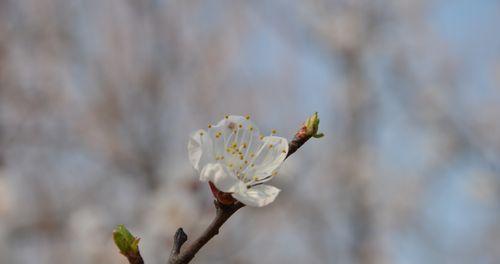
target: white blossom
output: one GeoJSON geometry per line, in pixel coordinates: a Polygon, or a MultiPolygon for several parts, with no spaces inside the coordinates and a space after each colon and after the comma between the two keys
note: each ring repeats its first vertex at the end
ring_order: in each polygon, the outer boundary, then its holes
{"type": "Polygon", "coordinates": [[[248,117],[230,115],[221,120],[217,125],[209,125],[207,130],[201,129],[191,134],[188,144],[188,150],[190,162],[199,173],[201,181],[211,181],[220,191],[231,193],[232,197],[248,206],[261,207],[273,202],[280,191],[277,187],[263,184],[275,177],[280,166],[288,154],[288,143],[285,138],[274,136],[275,131],[269,136],[261,135],[257,126],[248,117]]]}

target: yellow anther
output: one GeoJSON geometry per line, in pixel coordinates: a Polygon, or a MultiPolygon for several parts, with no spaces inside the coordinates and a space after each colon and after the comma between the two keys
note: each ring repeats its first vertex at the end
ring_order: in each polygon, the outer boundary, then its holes
{"type": "Polygon", "coordinates": [[[212,125],[210,124],[208,124],[208,128],[212,128],[212,125]]]}
{"type": "Polygon", "coordinates": [[[271,132],[271,134],[276,134],[277,132],[274,128],[271,132]]]}
{"type": "Polygon", "coordinates": [[[242,124],[239,124],[238,127],[241,128],[242,128],[242,124]]]}
{"type": "Polygon", "coordinates": [[[255,181],[259,180],[258,179],[258,177],[256,175],[251,178],[255,181]]]}
{"type": "Polygon", "coordinates": [[[273,145],[269,145],[269,149],[273,148],[273,145]]]}
{"type": "Polygon", "coordinates": [[[240,160],[243,160],[244,158],[244,156],[242,155],[240,155],[240,160]]]}
{"type": "Polygon", "coordinates": [[[228,119],[230,117],[227,115],[226,114],[225,119],[228,119]]]}
{"type": "Polygon", "coordinates": [[[244,142],[242,146],[244,147],[242,148],[247,148],[247,144],[245,143],[244,142]]]}
{"type": "Polygon", "coordinates": [[[244,163],[247,164],[248,164],[248,160],[245,160],[244,163]]]}
{"type": "Polygon", "coordinates": [[[244,168],[241,166],[239,166],[239,170],[242,170],[244,168]]]}
{"type": "Polygon", "coordinates": [[[224,156],[220,156],[220,160],[223,160],[224,158],[224,156]]]}
{"type": "Polygon", "coordinates": [[[253,167],[256,165],[252,164],[249,166],[253,167]]]}
{"type": "Polygon", "coordinates": [[[253,131],[253,126],[249,126],[249,130],[252,131],[253,131]]]}
{"type": "Polygon", "coordinates": [[[225,150],[229,153],[232,151],[230,150],[232,149],[228,148],[225,150]]]}
{"type": "Polygon", "coordinates": [[[286,150],[282,150],[282,153],[286,153],[286,150]]]}
{"type": "Polygon", "coordinates": [[[199,133],[201,137],[202,136],[205,134],[202,132],[199,133]]]}
{"type": "Polygon", "coordinates": [[[264,136],[262,135],[259,136],[260,140],[263,140],[264,136]]]}
{"type": "Polygon", "coordinates": [[[230,162],[228,165],[229,168],[232,168],[233,166],[232,162],[231,164],[230,162]]]}
{"type": "Polygon", "coordinates": [[[250,119],[250,115],[246,115],[245,117],[248,121],[250,119]]]}
{"type": "Polygon", "coordinates": [[[272,175],[273,176],[277,176],[277,172],[273,172],[272,175]]]}
{"type": "Polygon", "coordinates": [[[253,158],[255,155],[254,153],[251,153],[250,156],[251,157],[253,158]]]}
{"type": "Polygon", "coordinates": [[[237,143],[235,141],[232,145],[233,148],[237,148],[237,143]]]}

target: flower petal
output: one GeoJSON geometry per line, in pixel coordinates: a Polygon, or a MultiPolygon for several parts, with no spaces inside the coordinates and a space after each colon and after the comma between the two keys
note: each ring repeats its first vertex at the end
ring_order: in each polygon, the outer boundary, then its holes
{"type": "Polygon", "coordinates": [[[230,115],[221,120],[217,125],[209,126],[208,132],[214,144],[214,153],[216,160],[228,166],[237,173],[238,172],[242,172],[249,164],[250,159],[249,155],[259,149],[262,143],[259,139],[259,128],[247,117],[230,115]]]}
{"type": "Polygon", "coordinates": [[[248,189],[245,187],[241,189],[237,192],[232,194],[234,198],[246,205],[254,207],[262,207],[274,201],[280,191],[278,188],[268,185],[263,184],[252,187],[248,189]]]}
{"type": "Polygon", "coordinates": [[[233,192],[239,190],[245,184],[238,179],[223,165],[219,163],[209,163],[202,168],[200,175],[200,181],[211,181],[220,191],[227,192],[233,192]]]}
{"type": "Polygon", "coordinates": [[[224,127],[233,126],[230,124],[234,124],[234,128],[238,128],[240,124],[243,129],[250,129],[258,135],[259,134],[259,130],[255,123],[248,118],[246,117],[234,115],[228,115],[228,116],[220,121],[219,122],[214,128],[220,127],[224,127]]]}
{"type": "Polygon", "coordinates": [[[279,167],[283,162],[288,152],[288,143],[287,139],[281,137],[273,136],[268,136],[263,138],[264,145],[263,143],[257,157],[253,162],[255,165],[254,171],[251,173],[260,179],[268,177],[267,180],[271,179],[270,175],[277,171],[279,167]]]}
{"type": "Polygon", "coordinates": [[[202,128],[200,130],[193,132],[190,136],[188,143],[188,151],[189,159],[194,168],[197,170],[204,167],[208,163],[214,161],[213,152],[213,145],[212,141],[206,132],[202,128]]]}

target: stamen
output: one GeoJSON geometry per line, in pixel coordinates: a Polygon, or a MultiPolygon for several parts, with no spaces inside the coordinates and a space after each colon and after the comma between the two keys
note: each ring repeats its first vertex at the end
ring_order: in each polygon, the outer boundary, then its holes
{"type": "Polygon", "coordinates": [[[199,133],[201,137],[202,136],[205,134],[202,132],[199,133]]]}
{"type": "Polygon", "coordinates": [[[208,128],[212,128],[212,125],[210,124],[208,124],[208,128]]]}
{"type": "Polygon", "coordinates": [[[230,133],[226,141],[226,138],[225,141],[224,147],[227,148],[230,141],[231,141],[233,135],[231,132],[231,135],[230,133]]]}
{"type": "Polygon", "coordinates": [[[272,135],[276,134],[277,132],[274,128],[271,132],[272,135]]]}
{"type": "Polygon", "coordinates": [[[241,128],[242,128],[242,124],[239,124],[238,127],[241,128]]]}
{"type": "Polygon", "coordinates": [[[230,117],[227,115],[226,114],[225,119],[228,119],[230,117]]]}
{"type": "Polygon", "coordinates": [[[247,121],[248,120],[250,119],[250,115],[246,115],[245,117],[247,121]]]}

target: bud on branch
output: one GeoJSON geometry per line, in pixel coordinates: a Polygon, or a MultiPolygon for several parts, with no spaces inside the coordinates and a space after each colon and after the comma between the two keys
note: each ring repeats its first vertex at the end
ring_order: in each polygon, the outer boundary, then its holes
{"type": "Polygon", "coordinates": [[[319,125],[320,120],[316,111],[315,113],[306,120],[303,125],[300,129],[295,135],[293,139],[289,144],[289,150],[287,154],[287,157],[294,153],[298,149],[307,141],[312,137],[316,138],[320,138],[325,135],[322,133],[318,133],[319,125]]]}
{"type": "Polygon", "coordinates": [[[124,225],[118,225],[113,232],[113,239],[116,245],[119,249],[121,254],[127,258],[131,264],[142,264],[144,263],[139,251],[138,245],[141,238],[134,237],[124,225]]]}

